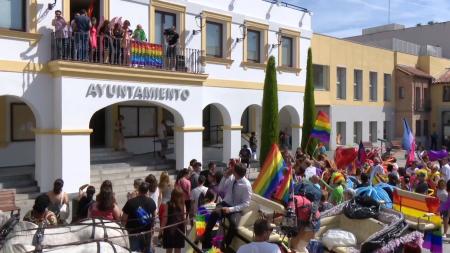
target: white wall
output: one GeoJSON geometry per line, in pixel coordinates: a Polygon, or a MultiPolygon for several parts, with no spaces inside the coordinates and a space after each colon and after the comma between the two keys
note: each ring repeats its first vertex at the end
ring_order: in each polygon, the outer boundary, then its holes
{"type": "Polygon", "coordinates": [[[110,7],[110,19],[113,19],[115,17],[122,17],[122,21],[129,20],[131,24],[130,29],[134,30],[138,24],[141,24],[144,31],[145,31],[148,39],[149,35],[149,30],[150,32],[148,13],[149,15],[149,1],[141,0],[111,0],[110,7]]]}

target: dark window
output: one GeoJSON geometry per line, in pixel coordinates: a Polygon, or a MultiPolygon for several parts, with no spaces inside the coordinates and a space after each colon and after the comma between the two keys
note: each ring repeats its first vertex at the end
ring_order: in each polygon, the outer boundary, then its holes
{"type": "Polygon", "coordinates": [[[168,29],[174,26],[176,26],[176,15],[172,13],[163,12],[159,11],[156,11],[155,20],[155,43],[160,44],[162,44],[161,45],[165,43],[164,34],[164,30],[168,29]]]}
{"type": "Polygon", "coordinates": [[[293,39],[289,37],[284,37],[283,35],[282,40],[282,66],[287,67],[293,67],[293,39]]]}
{"type": "Polygon", "coordinates": [[[398,95],[399,99],[404,99],[404,94],[405,96],[404,91],[404,87],[399,87],[398,91],[398,95]]]}
{"type": "Polygon", "coordinates": [[[13,30],[26,31],[26,0],[0,0],[0,28],[3,28],[13,30]]]}
{"type": "Polygon", "coordinates": [[[338,67],[337,70],[337,83],[336,81],[337,88],[337,92],[336,97],[339,99],[346,99],[346,68],[338,67]]]}
{"type": "Polygon", "coordinates": [[[122,123],[124,128],[123,133],[125,137],[133,138],[134,137],[151,137],[157,135],[157,116],[156,107],[146,106],[119,106],[119,115],[123,115],[124,119],[122,123]]]}
{"type": "Polygon", "coordinates": [[[377,121],[370,121],[369,124],[369,130],[370,134],[369,138],[372,143],[376,143],[377,141],[377,121]]]}
{"type": "Polygon", "coordinates": [[[362,100],[363,84],[363,74],[362,70],[354,70],[354,100],[358,100],[358,101],[362,100]]]}
{"type": "Polygon", "coordinates": [[[329,88],[328,82],[329,70],[329,66],[314,64],[313,65],[313,77],[314,85],[315,89],[322,90],[328,90],[329,88]]]}
{"type": "Polygon", "coordinates": [[[417,110],[421,110],[423,109],[422,105],[421,94],[421,88],[419,87],[415,87],[415,102],[414,100],[415,105],[415,109],[417,110]]]}
{"type": "Polygon", "coordinates": [[[247,32],[247,61],[251,62],[260,63],[261,61],[261,56],[260,58],[261,52],[261,43],[260,38],[261,40],[261,34],[259,31],[249,30],[247,32]]]}
{"type": "Polygon", "coordinates": [[[429,135],[429,131],[428,120],[424,120],[423,125],[423,134],[424,136],[428,136],[429,135]]]}
{"type": "Polygon", "coordinates": [[[450,102],[450,86],[443,86],[443,102],[450,102]]]}
{"type": "Polygon", "coordinates": [[[10,108],[10,113],[11,141],[34,141],[34,135],[33,130],[36,125],[34,115],[30,108],[26,104],[22,103],[11,103],[10,108]]]}
{"type": "Polygon", "coordinates": [[[415,122],[416,128],[415,136],[418,137],[422,136],[421,126],[421,122],[420,120],[416,120],[415,122]]]}
{"type": "Polygon", "coordinates": [[[217,57],[222,58],[223,56],[223,24],[207,21],[206,28],[206,55],[209,56],[217,57]]]}
{"type": "Polygon", "coordinates": [[[359,144],[362,139],[362,122],[360,121],[356,122],[354,122],[354,127],[353,131],[354,135],[354,143],[359,144]]]}
{"type": "Polygon", "coordinates": [[[384,140],[388,140],[389,142],[390,138],[390,121],[384,121],[383,124],[383,138],[384,140]]]}
{"type": "Polygon", "coordinates": [[[369,78],[370,77],[369,89],[370,93],[369,95],[370,101],[377,101],[377,72],[370,72],[369,78]]]}
{"type": "Polygon", "coordinates": [[[391,75],[389,74],[384,74],[384,101],[391,101],[391,93],[392,89],[391,80],[391,75]]]}
{"type": "Polygon", "coordinates": [[[336,144],[339,145],[345,145],[346,143],[346,122],[336,122],[336,144]]]}

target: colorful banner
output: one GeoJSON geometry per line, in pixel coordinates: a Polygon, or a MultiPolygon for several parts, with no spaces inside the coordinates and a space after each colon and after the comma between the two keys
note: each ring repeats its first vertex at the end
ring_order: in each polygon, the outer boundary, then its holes
{"type": "Polygon", "coordinates": [[[164,51],[162,45],[144,42],[132,41],[131,44],[131,64],[140,66],[156,68],[162,68],[164,59],[164,51]]]}

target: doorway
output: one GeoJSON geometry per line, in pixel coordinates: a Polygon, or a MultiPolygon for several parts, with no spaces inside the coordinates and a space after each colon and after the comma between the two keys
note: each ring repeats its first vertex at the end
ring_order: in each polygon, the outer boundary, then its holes
{"type": "Polygon", "coordinates": [[[87,14],[90,18],[95,17],[99,23],[100,17],[100,0],[70,0],[70,20],[73,20],[75,12],[79,12],[83,9],[87,10],[87,14]]]}
{"type": "Polygon", "coordinates": [[[106,111],[105,109],[101,109],[95,113],[91,119],[89,126],[93,131],[91,135],[90,134],[90,139],[91,147],[105,147],[106,145],[106,132],[105,128],[106,116],[106,111]]]}

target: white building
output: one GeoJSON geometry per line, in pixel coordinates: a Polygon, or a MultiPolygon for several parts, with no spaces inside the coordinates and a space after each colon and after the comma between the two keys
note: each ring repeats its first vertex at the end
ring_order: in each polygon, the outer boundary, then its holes
{"type": "MultiPolygon", "coordinates": [[[[243,132],[260,131],[262,92],[264,77],[264,67],[269,55],[277,57],[280,119],[280,129],[288,131],[292,138],[292,147],[297,147],[300,139],[307,51],[312,36],[310,15],[306,10],[275,1],[253,0],[150,0],[99,0],[95,1],[75,0],[20,0],[14,1],[0,1],[3,15],[0,19],[0,166],[14,170],[14,166],[35,164],[35,176],[41,191],[49,191],[55,178],[63,178],[66,192],[76,192],[79,186],[90,181],[90,154],[95,147],[115,147],[115,124],[119,115],[125,116],[123,121],[126,149],[136,155],[160,150],[157,133],[161,121],[168,123],[169,132],[173,129],[174,155],[177,170],[186,167],[191,158],[203,161],[210,161],[207,144],[220,143],[218,159],[225,161],[237,155],[241,147],[243,132]],[[180,37],[176,63],[172,67],[170,61],[162,57],[163,66],[147,62],[135,62],[113,65],[115,41],[102,42],[103,36],[98,41],[97,54],[87,55],[88,61],[80,61],[81,50],[75,51],[84,39],[68,37],[60,52],[61,40],[54,39],[52,22],[55,10],[61,10],[68,24],[74,12],[88,8],[98,20],[112,20],[115,16],[130,21],[132,29],[141,24],[152,46],[149,59],[161,59],[154,44],[163,43],[163,30],[175,24],[180,37]]],[[[143,56],[131,50],[131,56],[143,56]]]]}

